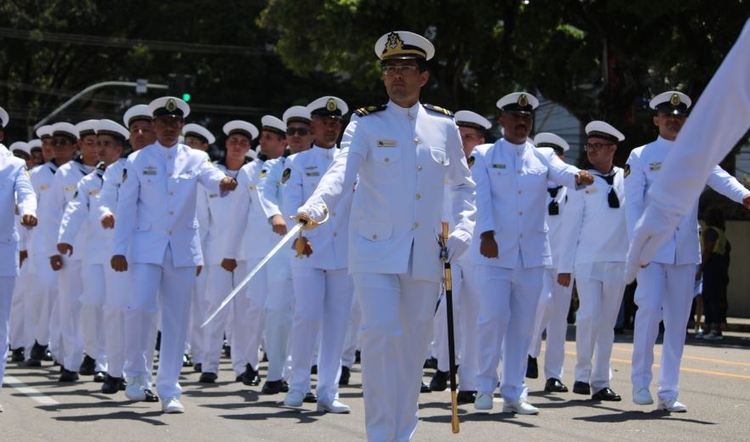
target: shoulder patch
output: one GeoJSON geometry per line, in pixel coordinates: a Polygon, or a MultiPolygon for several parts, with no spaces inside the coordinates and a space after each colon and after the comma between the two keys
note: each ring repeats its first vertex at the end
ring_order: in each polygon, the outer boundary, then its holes
{"type": "Polygon", "coordinates": [[[630,172],[630,168],[629,164],[626,164],[624,167],[623,177],[625,178],[629,176],[630,172]]]}
{"type": "Polygon", "coordinates": [[[423,106],[426,110],[441,114],[446,116],[453,117],[453,113],[450,111],[439,106],[435,106],[430,104],[423,104],[423,106]]]}
{"type": "Polygon", "coordinates": [[[355,114],[361,117],[385,110],[387,106],[386,104],[381,104],[383,105],[373,106],[369,106],[360,108],[356,110],[355,109],[355,114]]]}
{"type": "Polygon", "coordinates": [[[282,184],[286,182],[290,177],[291,173],[291,169],[289,168],[287,168],[283,171],[281,181],[282,184]]]}
{"type": "Polygon", "coordinates": [[[468,167],[471,168],[473,165],[475,161],[475,158],[472,154],[467,160],[468,167]]]}

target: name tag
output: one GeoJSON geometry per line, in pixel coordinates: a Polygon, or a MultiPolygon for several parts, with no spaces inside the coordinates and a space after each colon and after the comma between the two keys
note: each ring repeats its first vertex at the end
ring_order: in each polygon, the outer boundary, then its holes
{"type": "Polygon", "coordinates": [[[321,176],[319,172],[308,172],[307,171],[306,176],[313,177],[321,176]]]}
{"type": "Polygon", "coordinates": [[[305,167],[305,170],[314,170],[318,168],[318,166],[309,166],[305,167]]]}
{"type": "Polygon", "coordinates": [[[157,174],[157,170],[155,166],[149,166],[145,167],[142,173],[144,174],[142,175],[152,175],[152,176],[157,174]]]}
{"type": "Polygon", "coordinates": [[[378,140],[377,142],[377,146],[380,147],[395,147],[398,145],[397,144],[396,140],[378,140]]]}
{"type": "Polygon", "coordinates": [[[220,196],[217,194],[209,194],[209,198],[216,198],[220,196]]]}
{"type": "Polygon", "coordinates": [[[652,171],[656,171],[661,169],[661,162],[654,162],[649,164],[649,170],[652,171]]]}
{"type": "Polygon", "coordinates": [[[68,191],[73,191],[77,188],[74,186],[67,186],[63,188],[65,189],[63,190],[68,191]]]}
{"type": "Polygon", "coordinates": [[[492,167],[494,169],[506,169],[506,164],[493,164],[492,167]]]}
{"type": "Polygon", "coordinates": [[[49,188],[49,185],[41,185],[40,188],[41,190],[45,190],[49,188]]]}
{"type": "Polygon", "coordinates": [[[588,194],[593,194],[598,192],[598,189],[596,188],[587,188],[586,190],[585,188],[585,193],[588,194]]]}

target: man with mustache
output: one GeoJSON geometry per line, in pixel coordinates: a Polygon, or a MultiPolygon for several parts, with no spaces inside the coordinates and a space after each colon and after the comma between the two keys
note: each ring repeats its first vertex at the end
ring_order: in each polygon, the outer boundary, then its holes
{"type": "Polygon", "coordinates": [[[525,92],[517,92],[505,96],[498,101],[496,106],[503,111],[498,123],[504,128],[504,138],[491,145],[476,146],[473,156],[472,176],[476,183],[477,219],[474,238],[479,240],[479,247],[474,247],[477,278],[480,296],[480,310],[478,334],[480,352],[477,382],[478,391],[474,405],[477,410],[490,410],[493,406],[493,393],[497,386],[497,369],[502,352],[503,368],[500,389],[504,402],[503,411],[522,414],[538,414],[539,410],[527,402],[528,389],[523,382],[533,330],[535,314],[542,287],[544,268],[552,264],[545,219],[548,180],[575,189],[593,182],[593,174],[565,164],[555,156],[546,155],[535,148],[527,139],[533,127],[533,113],[538,104],[537,98],[525,92]]]}

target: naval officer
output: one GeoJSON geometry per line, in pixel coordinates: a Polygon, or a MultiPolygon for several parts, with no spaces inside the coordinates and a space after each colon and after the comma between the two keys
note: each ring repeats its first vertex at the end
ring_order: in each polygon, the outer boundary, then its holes
{"type": "Polygon", "coordinates": [[[474,210],[474,186],[462,149],[460,135],[450,112],[439,107],[419,103],[420,90],[430,80],[426,62],[435,54],[433,44],[422,36],[406,31],[393,31],[381,37],[375,44],[375,52],[381,60],[383,83],[390,99],[387,104],[359,109],[346,128],[342,141],[342,150],[312,196],[299,210],[299,219],[322,222],[330,211],[336,211],[338,202],[350,192],[358,175],[359,183],[353,199],[349,229],[349,268],[362,313],[361,343],[366,432],[369,441],[409,440],[415,432],[418,420],[418,400],[425,352],[431,336],[432,319],[442,276],[440,249],[435,237],[441,232],[442,211],[446,180],[453,194],[451,213],[455,226],[448,241],[448,259],[458,258],[466,249],[471,239],[474,210]]]}
{"type": "Polygon", "coordinates": [[[113,255],[110,264],[115,271],[131,271],[133,290],[125,318],[126,326],[126,356],[135,376],[127,381],[126,396],[132,400],[146,400],[145,391],[148,387],[148,364],[144,357],[148,341],[148,327],[160,304],[162,334],[159,369],[157,375],[157,391],[163,401],[162,410],[166,413],[181,413],[185,410],[180,402],[181,388],[178,382],[190,312],[189,296],[195,282],[196,269],[202,262],[196,215],[196,195],[198,182],[215,192],[223,194],[235,188],[237,182],[212,165],[207,154],[177,143],[185,117],[189,112],[189,105],[176,97],[163,97],[150,102],[149,107],[153,116],[157,141],[129,157],[125,167],[117,205],[113,255]],[[126,257],[130,248],[131,267],[126,257]]]}

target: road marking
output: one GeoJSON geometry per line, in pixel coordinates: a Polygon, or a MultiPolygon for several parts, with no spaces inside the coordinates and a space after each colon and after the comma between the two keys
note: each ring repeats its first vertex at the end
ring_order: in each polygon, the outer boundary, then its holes
{"type": "Polygon", "coordinates": [[[19,380],[11,376],[5,376],[2,382],[10,387],[15,389],[42,405],[57,405],[60,403],[46,395],[45,395],[36,389],[25,384],[19,380]]]}
{"type": "MultiPolygon", "coordinates": [[[[750,367],[750,363],[725,360],[721,359],[709,358],[697,356],[685,355],[683,354],[682,360],[692,360],[706,362],[717,363],[731,365],[735,365],[739,366],[750,367]]],[[[634,349],[625,347],[613,347],[613,351],[614,350],[632,353],[634,349]]],[[[655,358],[661,356],[661,352],[658,351],[654,351],[655,358]]]]}

